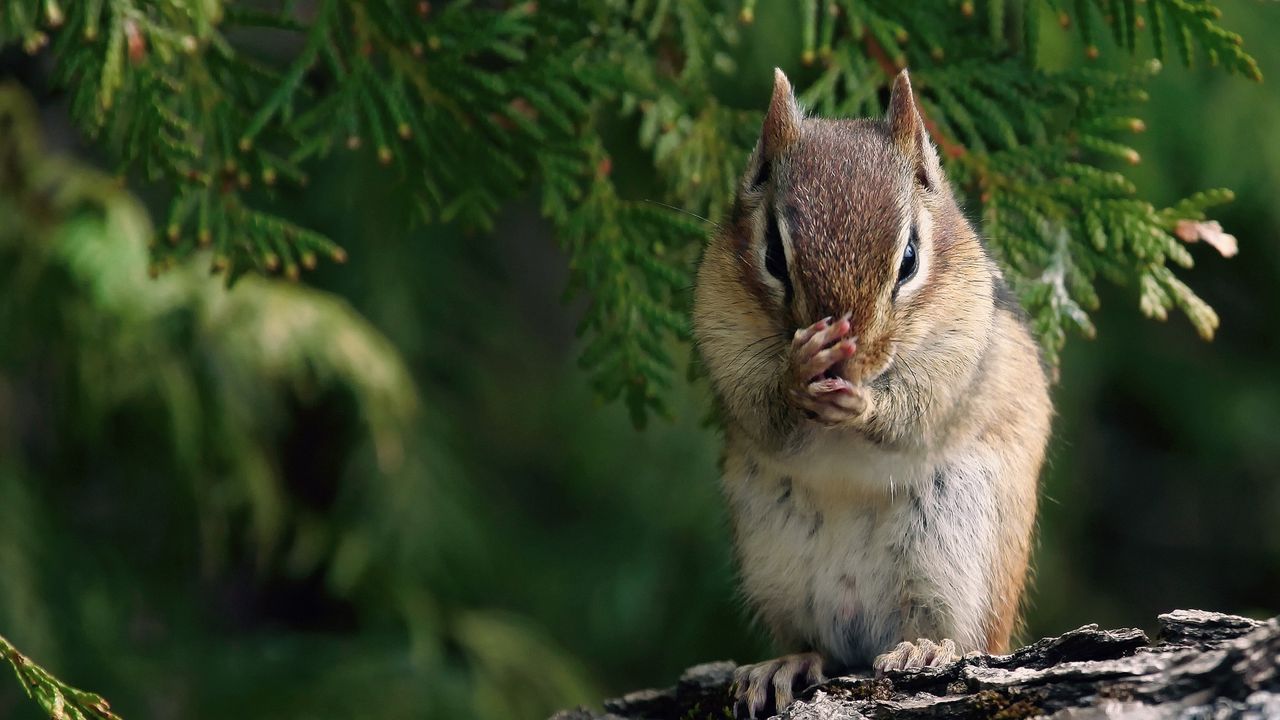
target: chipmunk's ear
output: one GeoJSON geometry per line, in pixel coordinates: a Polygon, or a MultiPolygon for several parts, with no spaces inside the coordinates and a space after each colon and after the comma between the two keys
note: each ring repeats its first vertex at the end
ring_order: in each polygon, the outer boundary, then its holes
{"type": "Polygon", "coordinates": [[[803,117],[793,93],[791,84],[781,69],[775,68],[775,81],[770,105],[764,120],[760,145],[760,149],[763,162],[770,163],[779,158],[799,140],[803,117]]]}
{"type": "Polygon", "coordinates": [[[936,188],[941,180],[941,169],[937,154],[929,138],[915,99],[907,70],[903,69],[894,79],[886,118],[891,138],[900,151],[914,164],[918,181],[928,189],[936,188]]]}

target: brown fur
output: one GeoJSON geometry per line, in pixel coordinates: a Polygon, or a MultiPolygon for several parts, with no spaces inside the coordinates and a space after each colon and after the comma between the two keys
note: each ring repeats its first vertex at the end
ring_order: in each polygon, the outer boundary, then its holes
{"type": "MultiPolygon", "coordinates": [[[[710,243],[699,270],[694,309],[695,334],[727,423],[729,469],[744,467],[744,454],[784,469],[818,443],[833,443],[833,431],[817,427],[789,401],[788,351],[792,334],[824,317],[848,315],[858,351],[839,367],[839,374],[866,392],[867,409],[834,433],[925,459],[935,467],[964,466],[973,456],[994,467],[987,497],[978,498],[994,520],[999,543],[985,573],[984,618],[974,649],[1003,650],[1015,625],[1026,577],[1036,506],[1036,486],[1052,413],[1034,342],[1017,314],[997,305],[995,290],[1001,275],[958,207],[929,139],[905,73],[895,81],[886,120],[815,120],[802,117],[785,77],[779,73],[756,152],[752,156],[730,221],[710,243]],[[781,283],[765,271],[764,233],[770,213],[775,213],[787,250],[787,271],[795,296],[786,301],[781,283]],[[918,278],[896,287],[906,233],[916,224],[921,262],[918,278]]],[[[835,486],[814,481],[811,489],[815,502],[892,503],[894,495],[877,496],[877,485],[835,486]]],[[[728,475],[725,486],[732,493],[756,479],[728,475]]],[[[734,518],[740,534],[754,532],[750,518],[734,518]]],[[[784,611],[760,606],[762,616],[784,611]]],[[[866,471],[851,465],[852,477],[866,471]]]]}

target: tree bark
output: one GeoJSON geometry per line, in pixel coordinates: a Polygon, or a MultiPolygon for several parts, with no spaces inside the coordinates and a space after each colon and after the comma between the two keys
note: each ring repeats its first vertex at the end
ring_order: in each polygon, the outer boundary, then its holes
{"type": "MultiPolygon", "coordinates": [[[[786,720],[827,720],[1044,717],[1058,719],[1131,718],[1149,720],[1169,718],[1280,718],[1280,617],[1263,622],[1236,616],[1182,609],[1158,617],[1158,640],[1152,643],[1141,629],[1102,630],[1090,624],[1057,637],[1044,638],[1007,655],[971,654],[943,668],[898,672],[877,679],[866,673],[839,677],[808,689],[777,716],[786,720]]],[[[732,717],[731,685],[734,662],[715,662],[689,668],[673,688],[644,690],[604,702],[604,713],[584,708],[559,712],[552,720],[724,720],[732,717]]]]}

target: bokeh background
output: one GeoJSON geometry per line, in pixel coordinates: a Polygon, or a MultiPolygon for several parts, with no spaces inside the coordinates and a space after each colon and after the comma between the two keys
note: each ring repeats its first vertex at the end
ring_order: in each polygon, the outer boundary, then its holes
{"type": "MultiPolygon", "coordinates": [[[[347,266],[322,268],[302,287],[248,278],[228,293],[201,271],[179,268],[152,282],[145,277],[145,188],[138,206],[110,179],[87,171],[101,160],[69,126],[65,96],[51,88],[43,62],[12,51],[0,55],[0,75],[32,93],[44,144],[29,162],[60,153],[82,164],[66,171],[106,214],[54,213],[41,228],[57,241],[41,251],[1,242],[0,295],[0,633],[72,684],[102,692],[126,718],[273,717],[422,717],[539,718],[558,708],[673,680],[684,667],[713,659],[757,660],[772,651],[736,600],[727,529],[716,486],[717,431],[708,424],[708,388],[698,380],[674,388],[674,416],[635,430],[622,406],[597,402],[576,362],[578,304],[563,301],[567,264],[531,199],[508,206],[491,234],[470,235],[448,226],[402,227],[403,187],[366,153],[339,154],[305,188],[282,195],[288,214],[340,241],[351,254],[347,266]]],[[[1140,317],[1133,287],[1105,290],[1096,340],[1070,339],[1054,394],[1058,414],[1043,490],[1036,572],[1024,635],[1037,638],[1088,623],[1151,628],[1159,611],[1197,607],[1264,617],[1280,612],[1280,95],[1280,9],[1273,2],[1223,1],[1225,27],[1241,32],[1269,80],[1259,85],[1204,69],[1167,68],[1152,84],[1138,166],[1128,171],[1148,200],[1166,204],[1202,188],[1229,186],[1239,198],[1213,215],[1241,241],[1235,260],[1199,247],[1188,282],[1223,318],[1217,340],[1204,344],[1181,316],[1159,324],[1140,317]]],[[[724,95],[748,107],[764,101],[772,64],[805,78],[781,12],[743,32],[738,75],[725,80],[724,95]]],[[[1072,64],[1084,56],[1073,35],[1049,32],[1042,52],[1051,63],[1072,64]]],[[[14,681],[0,680],[0,717],[39,718],[14,681]]],[[[1099,62],[1129,62],[1116,50],[1099,62]]]]}

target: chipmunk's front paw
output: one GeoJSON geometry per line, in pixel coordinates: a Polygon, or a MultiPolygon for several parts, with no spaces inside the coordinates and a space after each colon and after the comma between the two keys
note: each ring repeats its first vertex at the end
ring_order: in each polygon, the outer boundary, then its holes
{"type": "Polygon", "coordinates": [[[734,713],[737,718],[750,718],[765,717],[782,711],[793,701],[795,691],[825,681],[822,669],[822,659],[820,655],[811,652],[785,656],[757,664],[742,666],[736,669],[733,688],[734,698],[734,713]]]}
{"type": "Polygon", "coordinates": [[[956,644],[951,639],[943,639],[938,643],[922,638],[913,643],[903,641],[892,650],[877,657],[873,662],[873,668],[878,678],[889,671],[945,666],[958,660],[959,656],[956,644]]]}
{"type": "Polygon", "coordinates": [[[848,315],[833,322],[831,318],[826,318],[796,332],[791,347],[791,374],[792,387],[789,392],[791,401],[805,412],[810,418],[827,425],[837,425],[856,418],[866,411],[868,403],[868,394],[865,388],[853,385],[834,371],[836,365],[853,356],[857,348],[856,339],[846,337],[851,330],[848,315]]]}

